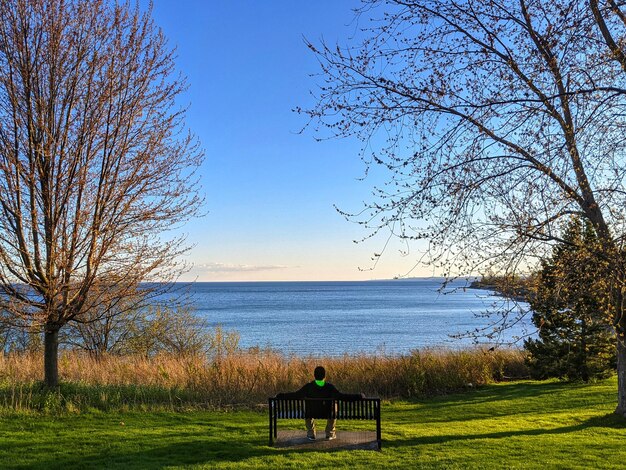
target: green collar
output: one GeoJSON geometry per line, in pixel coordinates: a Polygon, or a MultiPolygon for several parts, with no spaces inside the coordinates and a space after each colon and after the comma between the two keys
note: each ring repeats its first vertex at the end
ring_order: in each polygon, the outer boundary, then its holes
{"type": "Polygon", "coordinates": [[[325,380],[315,380],[315,382],[319,387],[323,387],[325,384],[325,380]]]}

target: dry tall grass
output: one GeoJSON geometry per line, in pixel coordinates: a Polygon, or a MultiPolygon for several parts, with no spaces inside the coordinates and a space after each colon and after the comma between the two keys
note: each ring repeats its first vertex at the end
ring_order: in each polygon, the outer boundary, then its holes
{"type": "Polygon", "coordinates": [[[448,393],[501,380],[522,378],[528,375],[524,362],[524,352],[517,350],[484,351],[479,349],[456,351],[424,350],[401,356],[345,356],[340,358],[288,357],[269,351],[239,352],[212,359],[202,356],[183,356],[161,355],[149,358],[137,356],[106,356],[99,359],[74,351],[63,352],[59,359],[60,376],[63,383],[59,391],[52,394],[41,390],[39,383],[43,375],[41,354],[13,354],[0,356],[0,409],[61,409],[66,410],[128,408],[157,408],[220,407],[236,405],[252,406],[263,403],[278,392],[295,390],[312,379],[312,370],[319,364],[326,366],[328,379],[341,390],[348,392],[363,392],[367,395],[388,398],[422,397],[448,393]]]}

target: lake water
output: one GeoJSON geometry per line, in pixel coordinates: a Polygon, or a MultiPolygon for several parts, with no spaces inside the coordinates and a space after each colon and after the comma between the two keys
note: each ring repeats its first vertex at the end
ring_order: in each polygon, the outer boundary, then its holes
{"type": "MultiPolygon", "coordinates": [[[[208,320],[211,325],[220,325],[227,330],[236,330],[241,336],[240,345],[245,348],[254,346],[269,347],[288,353],[299,355],[342,355],[346,353],[372,353],[401,354],[417,348],[434,347],[460,348],[473,344],[470,339],[458,340],[449,336],[487,326],[488,319],[475,317],[495,303],[501,305],[504,300],[489,291],[463,288],[467,282],[456,281],[456,290],[443,294],[439,292],[441,279],[421,279],[355,282],[242,282],[194,283],[187,287],[195,312],[208,320]]],[[[498,340],[506,343],[528,332],[528,321],[518,324],[504,333],[498,340]]]]}

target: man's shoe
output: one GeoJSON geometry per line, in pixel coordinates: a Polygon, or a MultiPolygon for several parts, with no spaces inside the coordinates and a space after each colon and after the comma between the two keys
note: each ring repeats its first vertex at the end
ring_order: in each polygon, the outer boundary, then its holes
{"type": "Polygon", "coordinates": [[[337,438],[336,434],[331,434],[333,435],[328,435],[326,436],[326,440],[333,440],[337,438]]]}
{"type": "Polygon", "coordinates": [[[316,440],[316,436],[314,435],[307,435],[307,439],[311,441],[315,441],[316,440]]]}

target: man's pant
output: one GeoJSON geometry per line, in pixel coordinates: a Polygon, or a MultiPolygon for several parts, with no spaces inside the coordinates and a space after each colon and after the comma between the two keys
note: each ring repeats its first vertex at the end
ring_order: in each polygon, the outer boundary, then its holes
{"type": "MultiPolygon", "coordinates": [[[[327,438],[335,436],[335,428],[337,419],[333,418],[329,418],[327,421],[325,430],[327,438]]],[[[307,437],[315,437],[316,434],[315,429],[315,419],[310,418],[306,418],[305,423],[307,431],[307,437]]]]}

